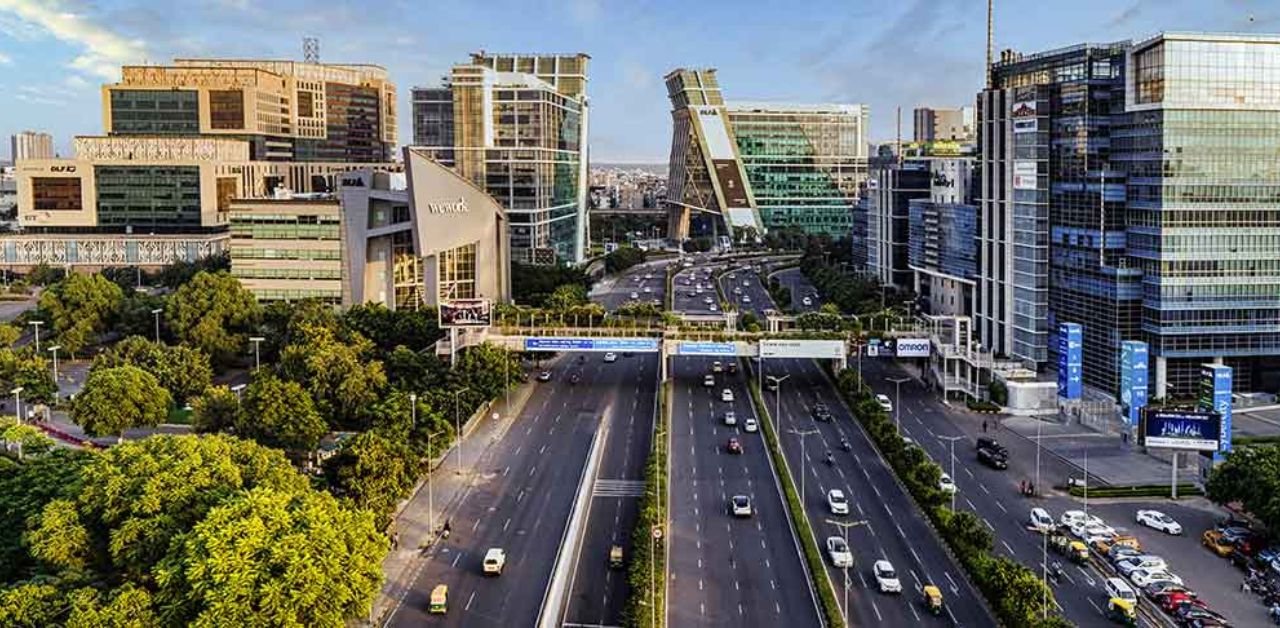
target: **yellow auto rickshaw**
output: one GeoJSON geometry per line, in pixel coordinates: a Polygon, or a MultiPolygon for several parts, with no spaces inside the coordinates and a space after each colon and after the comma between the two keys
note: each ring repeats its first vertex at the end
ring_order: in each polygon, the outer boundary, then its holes
{"type": "Polygon", "coordinates": [[[1113,597],[1108,601],[1107,617],[1111,620],[1126,626],[1136,626],[1136,611],[1134,602],[1126,599],[1113,597]]]}
{"type": "Polygon", "coordinates": [[[943,600],[941,592],[939,588],[933,585],[927,585],[923,587],[923,602],[927,610],[934,615],[941,615],[943,608],[943,600]]]}
{"type": "Polygon", "coordinates": [[[1071,541],[1068,546],[1068,555],[1071,560],[1078,564],[1083,564],[1088,562],[1089,558],[1089,550],[1086,544],[1080,541],[1071,541]]]}
{"type": "Polygon", "coordinates": [[[624,557],[623,548],[619,545],[616,544],[611,546],[609,554],[609,566],[614,569],[621,569],[624,565],[624,557]]]}
{"type": "Polygon", "coordinates": [[[430,600],[429,613],[434,614],[443,614],[447,612],[448,596],[448,586],[445,584],[439,584],[432,589],[430,600]]]}

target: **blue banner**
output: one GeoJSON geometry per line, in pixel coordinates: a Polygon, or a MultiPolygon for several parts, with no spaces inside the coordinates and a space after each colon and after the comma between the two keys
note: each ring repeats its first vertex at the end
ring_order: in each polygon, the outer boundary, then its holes
{"type": "Polygon", "coordinates": [[[592,352],[629,351],[636,352],[657,352],[659,348],[659,340],[655,338],[588,338],[566,337],[542,337],[538,338],[526,338],[524,344],[524,351],[569,351],[592,352]]]}
{"type": "Polygon", "coordinates": [[[709,356],[732,357],[737,355],[736,345],[731,342],[726,343],[710,342],[688,342],[682,341],[677,344],[677,354],[684,356],[709,356]]]}
{"type": "Polygon", "coordinates": [[[1224,453],[1232,450],[1231,435],[1233,400],[1232,401],[1233,370],[1229,366],[1205,363],[1202,367],[1202,376],[1200,402],[1201,408],[1207,411],[1216,412],[1221,418],[1219,437],[1219,446],[1214,456],[1215,461],[1221,461],[1224,453]]]}
{"type": "Polygon", "coordinates": [[[1127,425],[1136,425],[1139,421],[1141,409],[1148,404],[1148,362],[1149,352],[1146,342],[1129,340],[1121,342],[1121,376],[1119,396],[1121,403],[1122,415],[1127,425]]]}
{"type": "Polygon", "coordinates": [[[1061,323],[1059,327],[1058,350],[1058,395],[1065,399],[1079,399],[1082,395],[1083,330],[1081,325],[1076,323],[1061,323]]]}

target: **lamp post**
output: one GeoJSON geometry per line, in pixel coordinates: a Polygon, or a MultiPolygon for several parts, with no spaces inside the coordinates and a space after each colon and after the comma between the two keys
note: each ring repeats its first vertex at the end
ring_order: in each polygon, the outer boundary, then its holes
{"type": "Polygon", "coordinates": [[[33,320],[28,323],[34,327],[34,338],[35,350],[38,355],[39,349],[39,331],[40,325],[44,325],[44,321],[33,320]]]}
{"type": "Polygon", "coordinates": [[[57,381],[58,383],[58,369],[57,352],[61,349],[61,345],[55,345],[47,349],[52,353],[53,364],[52,362],[53,378],[55,386],[55,400],[58,396],[57,381]]]}
{"type": "MultiPolygon", "coordinates": [[[[848,542],[848,530],[851,528],[869,524],[867,520],[863,520],[848,522],[840,521],[829,519],[825,519],[826,523],[841,528],[846,549],[852,553],[852,550],[848,542]]],[[[844,602],[843,607],[845,626],[850,625],[849,616],[849,590],[851,583],[848,573],[849,564],[845,563],[843,570],[844,581],[843,585],[844,591],[844,602]]]]}
{"type": "Polygon", "coordinates": [[[805,454],[805,437],[819,433],[818,429],[800,430],[792,428],[790,432],[794,434],[800,438],[802,454],[801,475],[801,496],[802,508],[804,507],[805,499],[805,483],[806,474],[803,469],[803,463],[808,460],[805,454]]]}
{"type": "Polygon", "coordinates": [[[260,344],[266,339],[263,337],[250,337],[249,340],[254,344],[255,362],[255,373],[260,367],[260,344]]]}
{"type": "Polygon", "coordinates": [[[937,439],[950,442],[950,470],[949,474],[952,481],[953,489],[951,492],[951,509],[954,513],[956,509],[956,493],[958,492],[955,488],[955,459],[954,449],[955,441],[967,438],[962,435],[960,436],[945,437],[943,436],[936,436],[937,439]]]}
{"type": "Polygon", "coordinates": [[[463,387],[453,392],[455,403],[455,429],[457,437],[457,444],[458,450],[456,459],[457,461],[457,474],[461,475],[463,473],[462,468],[462,461],[464,440],[460,425],[459,408],[460,398],[460,394],[469,390],[469,387],[463,387]]]}
{"type": "Polygon", "coordinates": [[[13,394],[15,398],[15,408],[18,424],[23,423],[21,408],[20,394],[25,389],[21,385],[11,390],[11,394],[13,394]]]}
{"type": "Polygon", "coordinates": [[[904,382],[910,381],[910,377],[903,377],[899,378],[888,378],[885,380],[895,384],[894,417],[896,428],[900,436],[901,433],[900,416],[900,385],[904,382]]]}
{"type": "Polygon", "coordinates": [[[768,376],[769,381],[774,384],[775,400],[775,419],[780,427],[781,416],[780,411],[780,391],[781,383],[790,377],[790,374],[779,376],[768,376]]]}
{"type": "Polygon", "coordinates": [[[237,400],[239,406],[242,396],[242,391],[246,388],[246,384],[240,384],[232,385],[231,390],[237,394],[237,400]]]}
{"type": "Polygon", "coordinates": [[[155,341],[158,345],[161,342],[160,337],[160,315],[164,310],[161,308],[156,308],[151,310],[154,319],[155,337],[155,341]]]}

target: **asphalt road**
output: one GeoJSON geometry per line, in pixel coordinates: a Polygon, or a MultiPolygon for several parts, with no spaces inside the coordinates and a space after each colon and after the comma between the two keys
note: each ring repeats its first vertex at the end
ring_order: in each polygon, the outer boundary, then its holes
{"type": "Polygon", "coordinates": [[[668,262],[664,261],[638,265],[614,276],[604,278],[596,285],[591,299],[611,311],[626,303],[634,301],[655,303],[661,308],[665,302],[665,268],[668,263],[679,263],[675,261],[668,262]]]}
{"type": "Polygon", "coordinates": [[[614,368],[625,371],[619,384],[623,392],[604,432],[604,451],[597,472],[597,481],[578,560],[571,577],[570,596],[564,618],[565,626],[616,626],[621,624],[621,615],[629,588],[625,569],[610,569],[608,562],[610,548],[615,544],[622,547],[626,562],[633,554],[631,538],[644,486],[643,470],[651,447],[657,383],[657,355],[636,353],[633,357],[619,357],[615,364],[604,364],[601,354],[589,357],[583,368],[614,368]]]}
{"type": "Polygon", "coordinates": [[[461,499],[451,516],[452,535],[433,549],[415,579],[413,589],[387,624],[397,626],[433,625],[514,627],[535,625],[593,435],[606,412],[616,421],[625,421],[633,408],[632,399],[639,373],[653,373],[655,358],[620,359],[616,364],[600,364],[598,355],[590,356],[582,367],[576,365],[577,354],[566,354],[551,364],[555,379],[534,391],[519,418],[478,463],[471,490],[461,499]],[[508,556],[504,573],[498,577],[485,577],[480,567],[487,548],[502,547],[508,556]],[[427,615],[431,589],[440,582],[450,586],[449,610],[446,615],[427,615]],[[569,385],[569,372],[581,369],[581,383],[569,385]]]}
{"type": "Polygon", "coordinates": [[[791,268],[778,272],[775,276],[779,283],[790,290],[791,300],[790,306],[793,312],[798,313],[818,310],[822,304],[821,298],[811,298],[818,292],[812,284],[802,273],[799,268],[791,268]],[[804,296],[810,296],[810,305],[805,305],[803,301],[804,296]]]}
{"type": "Polygon", "coordinates": [[[765,310],[773,308],[772,300],[756,274],[749,266],[737,266],[720,276],[721,285],[725,295],[742,313],[751,312],[763,323],[765,319],[765,310]]]}
{"type": "MultiPolygon", "coordinates": [[[[1069,476],[1080,477],[1081,471],[1042,451],[1039,489],[1047,495],[1030,500],[1018,493],[1019,480],[1035,481],[1036,446],[1033,442],[997,428],[994,417],[989,421],[989,435],[995,437],[1010,450],[1009,470],[999,471],[978,463],[974,450],[975,438],[981,434],[981,418],[947,405],[914,381],[903,383],[899,407],[903,433],[918,443],[950,473],[949,444],[936,437],[965,436],[955,443],[955,481],[958,488],[957,509],[976,512],[995,536],[995,550],[1039,572],[1042,563],[1043,537],[1025,529],[1031,507],[1043,507],[1056,519],[1063,511],[1085,509],[1082,501],[1051,489],[1069,476]]],[[[1238,625],[1258,625],[1265,620],[1265,610],[1256,600],[1238,591],[1243,574],[1199,545],[1199,534],[1225,513],[1197,499],[1199,507],[1175,504],[1166,500],[1093,500],[1088,509],[1112,526],[1137,536],[1146,550],[1166,558],[1173,570],[1214,609],[1221,612],[1238,625]],[[1133,518],[1138,509],[1162,510],[1183,524],[1185,531],[1182,537],[1173,537],[1136,525],[1133,518]]],[[[1108,599],[1103,590],[1103,577],[1097,570],[1075,565],[1049,551],[1048,562],[1060,561],[1067,573],[1052,589],[1064,615],[1078,626],[1110,626],[1103,615],[1108,599]]],[[[885,378],[920,374],[916,366],[905,367],[892,359],[863,359],[863,368],[869,385],[893,399],[895,386],[885,378]]]]}
{"type": "MultiPolygon", "coordinates": [[[[766,403],[779,404],[783,448],[794,476],[805,475],[805,508],[819,545],[828,537],[841,535],[841,529],[826,520],[866,521],[848,532],[856,566],[850,570],[850,615],[854,625],[935,625],[992,626],[995,622],[981,603],[979,595],[962,576],[963,570],[951,559],[904,488],[895,480],[892,470],[879,455],[868,436],[854,420],[827,379],[813,360],[766,360],[764,375],[788,375],[777,393],[766,393],[766,403]],[[888,559],[897,571],[903,590],[901,594],[880,594],[871,571],[871,564],[880,559],[888,559]],[[932,583],[943,590],[946,613],[936,618],[922,608],[921,587],[932,583]],[[827,491],[840,488],[852,503],[849,516],[832,515],[827,504],[827,491]],[[831,422],[814,421],[811,408],[821,400],[835,416],[831,422]],[[842,436],[850,442],[851,451],[845,453],[839,445],[842,436]],[[832,451],[836,463],[829,465],[824,462],[826,451],[832,451]],[[794,429],[801,432],[816,431],[804,438],[790,431],[794,429]]],[[[827,565],[837,589],[837,599],[843,598],[841,571],[827,565]]]]}
{"type": "Polygon", "coordinates": [[[675,292],[673,303],[675,311],[702,314],[716,314],[720,305],[720,299],[708,274],[709,270],[712,277],[721,266],[711,265],[703,265],[681,270],[673,279],[675,292]],[[717,309],[716,313],[710,310],[709,305],[715,305],[717,309]],[[696,291],[699,284],[702,288],[701,292],[696,291]],[[710,299],[712,303],[706,303],[706,299],[710,299]]]}
{"type": "Polygon", "coordinates": [[[756,415],[741,375],[716,374],[716,386],[707,389],[702,378],[711,371],[711,358],[675,358],[672,365],[673,390],[671,430],[671,531],[668,622],[672,626],[820,626],[818,611],[806,580],[804,567],[760,433],[747,433],[741,429],[745,420],[756,415]],[[752,518],[734,518],[729,512],[729,497],[748,494],[757,511],[752,518]],[[736,436],[744,447],[741,456],[726,452],[727,439],[736,436]],[[723,424],[724,413],[735,411],[739,425],[731,428],[723,424]],[[727,386],[733,390],[734,402],[722,402],[721,391],[727,386]]]}

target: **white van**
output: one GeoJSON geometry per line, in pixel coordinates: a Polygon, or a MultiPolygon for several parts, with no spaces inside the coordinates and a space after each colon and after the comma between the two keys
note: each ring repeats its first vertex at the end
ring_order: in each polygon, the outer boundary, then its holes
{"type": "Polygon", "coordinates": [[[1109,598],[1118,598],[1126,600],[1136,605],[1138,601],[1137,595],[1133,588],[1126,582],[1120,578],[1113,577],[1106,579],[1104,587],[1109,598]]]}

